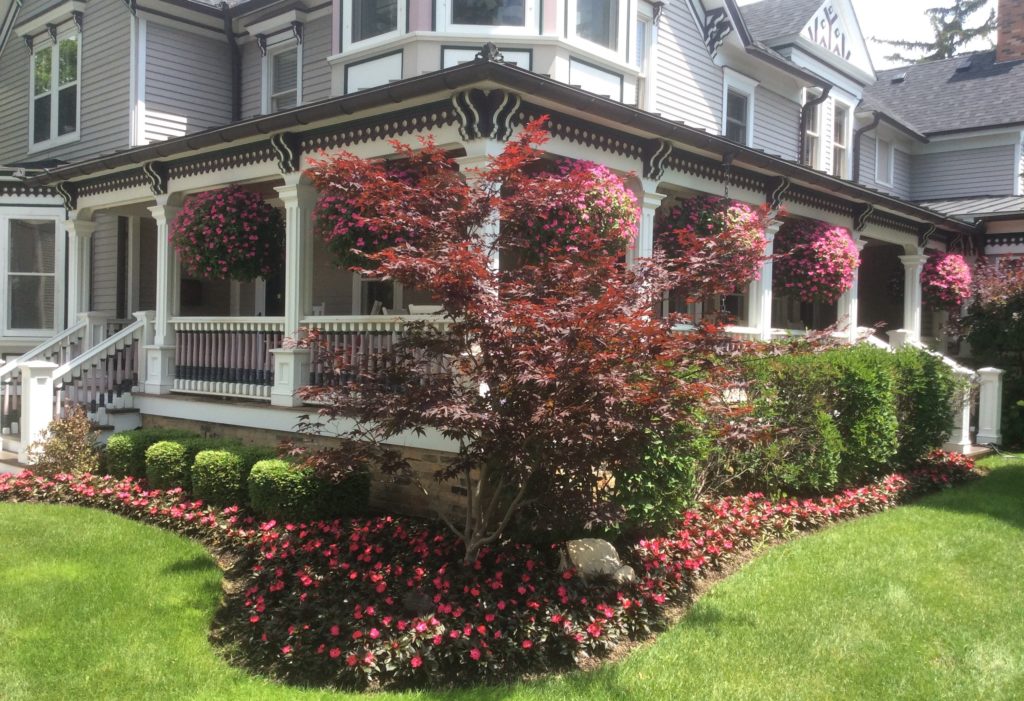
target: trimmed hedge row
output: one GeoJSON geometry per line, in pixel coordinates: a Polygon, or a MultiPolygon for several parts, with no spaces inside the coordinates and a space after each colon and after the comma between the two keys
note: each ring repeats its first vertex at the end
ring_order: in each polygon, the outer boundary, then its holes
{"type": "Polygon", "coordinates": [[[204,502],[223,506],[248,505],[264,517],[297,520],[320,519],[361,514],[368,509],[370,478],[367,472],[353,473],[337,484],[320,479],[312,470],[275,458],[276,450],[242,445],[236,441],[202,437],[185,431],[166,429],[142,429],[114,434],[109,440],[107,451],[107,472],[116,477],[145,477],[151,487],[162,490],[182,488],[204,502]]]}
{"type": "Polygon", "coordinates": [[[756,413],[777,428],[774,441],[755,450],[746,458],[760,464],[756,479],[768,489],[820,494],[841,485],[861,483],[885,473],[893,464],[912,465],[945,440],[951,427],[958,381],[951,369],[939,358],[909,346],[895,353],[864,344],[812,354],[766,359],[753,364],[749,377],[752,381],[749,392],[756,413]]]}

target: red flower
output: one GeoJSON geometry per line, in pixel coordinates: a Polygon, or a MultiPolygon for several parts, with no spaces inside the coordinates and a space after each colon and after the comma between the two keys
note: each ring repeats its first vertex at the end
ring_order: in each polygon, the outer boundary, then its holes
{"type": "Polygon", "coordinates": [[[481,651],[477,648],[473,648],[469,651],[469,655],[472,660],[477,661],[481,658],[481,651]]]}
{"type": "Polygon", "coordinates": [[[418,655],[413,657],[410,661],[411,666],[415,669],[421,667],[423,663],[422,658],[418,655]]]}
{"type": "Polygon", "coordinates": [[[329,656],[333,659],[340,657],[341,653],[340,648],[332,647],[329,651],[329,656]]]}

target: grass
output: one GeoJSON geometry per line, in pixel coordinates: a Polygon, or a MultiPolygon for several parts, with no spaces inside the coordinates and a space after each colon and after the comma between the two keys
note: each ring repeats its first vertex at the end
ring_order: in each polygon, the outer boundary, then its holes
{"type": "MultiPolygon", "coordinates": [[[[596,670],[502,688],[378,695],[376,699],[765,699],[1018,699],[1024,692],[1024,458],[989,460],[992,475],[977,483],[930,497],[913,505],[845,524],[768,551],[704,596],[681,623],[622,662],[596,670]]],[[[361,696],[282,687],[247,675],[227,665],[207,643],[207,632],[220,595],[219,572],[201,547],[176,536],[107,514],[73,507],[0,503],[0,699],[343,699],[361,696]]]]}

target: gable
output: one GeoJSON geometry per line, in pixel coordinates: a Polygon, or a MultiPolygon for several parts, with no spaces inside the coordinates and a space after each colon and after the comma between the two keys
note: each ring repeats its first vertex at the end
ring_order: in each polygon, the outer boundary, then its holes
{"type": "Polygon", "coordinates": [[[800,34],[801,39],[872,76],[874,72],[866,43],[860,29],[853,7],[849,0],[826,0],[818,9],[804,27],[800,34]]]}

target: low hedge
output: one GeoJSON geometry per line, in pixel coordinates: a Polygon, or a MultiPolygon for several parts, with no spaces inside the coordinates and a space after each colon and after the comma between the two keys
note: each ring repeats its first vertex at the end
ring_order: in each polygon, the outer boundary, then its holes
{"type": "Polygon", "coordinates": [[[236,445],[230,445],[220,449],[204,450],[196,454],[191,470],[192,492],[195,497],[215,504],[227,505],[248,503],[247,479],[254,463],[273,458],[276,450],[236,445]]]}
{"type": "Polygon", "coordinates": [[[356,515],[366,511],[369,498],[369,474],[364,471],[352,473],[338,483],[327,482],[317,477],[312,470],[292,464],[284,460],[274,459],[260,461],[253,466],[248,478],[248,489],[249,503],[255,512],[267,517],[287,521],[304,521],[356,515]]]}
{"type": "Polygon", "coordinates": [[[183,439],[195,435],[183,430],[158,428],[149,428],[115,433],[107,441],[105,452],[105,467],[108,474],[117,477],[131,476],[142,477],[146,475],[145,457],[147,449],[155,443],[166,440],[183,439]]]}
{"type": "Polygon", "coordinates": [[[953,371],[941,358],[911,347],[905,347],[893,355],[896,379],[896,408],[899,425],[897,458],[901,464],[912,464],[931,449],[938,447],[948,438],[962,384],[953,371]]]}
{"type": "Polygon", "coordinates": [[[202,451],[209,450],[239,448],[238,444],[228,440],[190,435],[184,438],[160,441],[150,446],[146,452],[146,478],[154,488],[163,489],[178,487],[192,491],[192,468],[196,455],[202,451]]]}

